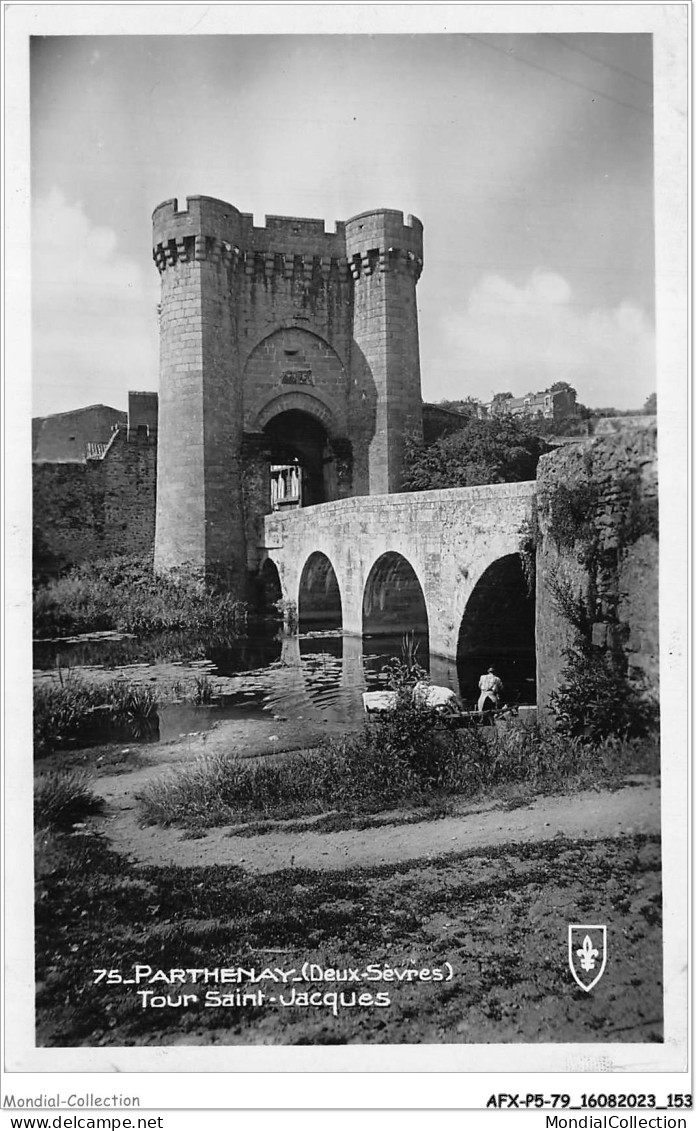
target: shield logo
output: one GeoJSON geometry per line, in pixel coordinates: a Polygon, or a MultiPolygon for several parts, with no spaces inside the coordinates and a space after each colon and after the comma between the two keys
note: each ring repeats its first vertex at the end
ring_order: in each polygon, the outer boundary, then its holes
{"type": "Polygon", "coordinates": [[[585,925],[571,924],[568,928],[569,963],[571,972],[578,985],[588,993],[602,977],[606,966],[607,952],[606,925],[585,925]]]}

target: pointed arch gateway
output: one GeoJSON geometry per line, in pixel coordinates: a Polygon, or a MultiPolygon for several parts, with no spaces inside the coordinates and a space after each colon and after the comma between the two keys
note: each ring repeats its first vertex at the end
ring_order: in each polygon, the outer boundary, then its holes
{"type": "Polygon", "coordinates": [[[270,457],[270,503],[273,510],[314,505],[335,499],[345,492],[352,475],[352,462],[348,457],[346,400],[348,388],[348,377],[341,358],[328,342],[312,331],[298,326],[285,326],[272,331],[253,347],[244,365],[245,426],[250,432],[263,434],[270,457]]]}
{"type": "Polygon", "coordinates": [[[515,553],[498,558],[481,575],[468,600],[459,630],[457,649],[457,668],[461,697],[469,706],[477,699],[479,676],[492,664],[503,681],[506,701],[534,705],[536,701],[535,598],[524,572],[520,555],[515,553]]]}

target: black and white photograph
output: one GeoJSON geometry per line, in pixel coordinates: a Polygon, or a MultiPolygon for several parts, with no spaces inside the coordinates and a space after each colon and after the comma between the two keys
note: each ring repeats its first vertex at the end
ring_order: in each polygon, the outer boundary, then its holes
{"type": "MultiPolygon", "coordinates": [[[[5,910],[32,983],[8,985],[16,1071],[307,1070],[685,1072],[687,1011],[687,442],[685,146],[687,13],[682,5],[477,5],[427,6],[297,5],[284,21],[260,5],[59,5],[27,5],[16,69],[12,167],[26,224],[7,333],[18,332],[18,367],[4,370],[17,494],[6,470],[6,766],[18,853],[5,849],[5,910]]],[[[587,1106],[590,1089],[579,1082],[556,1106],[587,1106]]],[[[642,1090],[668,1108],[667,1089],[645,1082],[642,1090]]]]}

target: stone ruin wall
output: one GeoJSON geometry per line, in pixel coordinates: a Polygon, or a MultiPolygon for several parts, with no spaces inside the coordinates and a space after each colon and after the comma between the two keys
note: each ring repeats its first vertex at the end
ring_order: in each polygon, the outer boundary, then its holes
{"type": "Polygon", "coordinates": [[[566,447],[541,459],[537,474],[536,640],[538,705],[543,713],[552,691],[560,687],[565,660],[563,650],[573,644],[575,633],[559,602],[558,590],[588,611],[592,644],[611,653],[630,676],[644,676],[647,688],[657,695],[659,684],[658,636],[658,496],[656,428],[628,431],[566,447]]]}
{"type": "Polygon", "coordinates": [[[125,427],[115,432],[103,459],[89,459],[83,463],[34,463],[33,468],[33,513],[35,553],[54,561],[59,567],[112,556],[120,553],[145,554],[151,552],[154,545],[156,481],[156,438],[129,437],[125,427]]]}

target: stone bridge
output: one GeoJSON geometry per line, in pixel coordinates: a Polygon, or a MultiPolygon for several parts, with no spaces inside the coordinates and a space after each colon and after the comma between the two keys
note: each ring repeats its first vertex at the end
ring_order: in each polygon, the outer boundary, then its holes
{"type": "Polygon", "coordinates": [[[395,634],[413,628],[427,633],[430,654],[452,661],[461,657],[463,647],[474,656],[490,656],[493,661],[522,650],[534,665],[534,596],[529,587],[523,550],[537,485],[533,481],[401,494],[356,497],[265,516],[262,577],[298,609],[301,627],[330,618],[348,634],[364,635],[395,634]]]}

